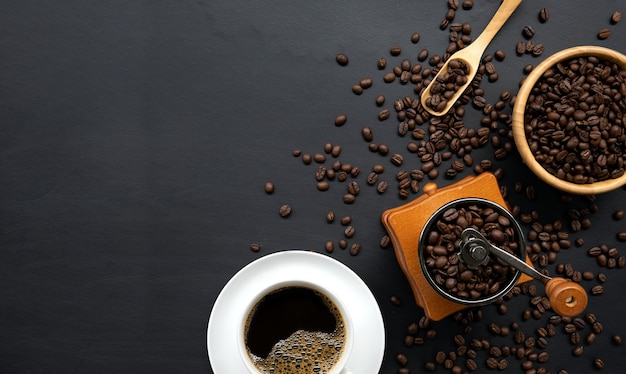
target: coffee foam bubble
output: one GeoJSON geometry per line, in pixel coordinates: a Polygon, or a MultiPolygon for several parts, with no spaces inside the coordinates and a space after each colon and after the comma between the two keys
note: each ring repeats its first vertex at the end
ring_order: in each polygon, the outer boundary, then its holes
{"type": "Polygon", "coordinates": [[[256,366],[262,373],[285,374],[298,374],[325,373],[329,372],[338,361],[342,354],[344,349],[343,345],[344,337],[344,326],[340,324],[335,331],[331,333],[319,332],[314,332],[299,330],[295,332],[286,339],[282,340],[275,344],[267,358],[261,358],[251,354],[256,366]]]}

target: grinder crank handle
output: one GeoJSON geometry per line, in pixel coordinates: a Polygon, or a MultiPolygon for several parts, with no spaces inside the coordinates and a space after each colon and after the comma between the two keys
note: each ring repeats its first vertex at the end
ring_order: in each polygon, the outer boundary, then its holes
{"type": "Polygon", "coordinates": [[[557,313],[563,316],[572,317],[580,314],[586,308],[588,301],[588,296],[584,289],[578,283],[559,277],[551,278],[539,272],[535,269],[519,258],[494,245],[485,238],[479,231],[472,228],[466,228],[462,233],[462,238],[461,259],[472,260],[477,260],[476,255],[482,256],[481,247],[487,249],[488,253],[492,254],[516,269],[544,283],[546,294],[551,304],[552,309],[557,313]],[[468,251],[472,251],[472,253],[465,253],[468,251]]]}

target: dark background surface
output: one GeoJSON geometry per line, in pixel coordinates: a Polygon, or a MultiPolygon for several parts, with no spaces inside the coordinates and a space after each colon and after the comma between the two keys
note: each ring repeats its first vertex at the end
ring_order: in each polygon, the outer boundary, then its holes
{"type": "MultiPolygon", "coordinates": [[[[377,141],[406,156],[405,168],[419,168],[419,161],[405,150],[410,137],[397,136],[395,118],[379,123],[374,98],[383,93],[392,112],[394,100],[413,94],[411,85],[385,84],[375,62],[384,55],[392,68],[403,58],[414,60],[421,47],[441,55],[447,45],[448,32],[438,29],[447,7],[445,1],[280,2],[276,1],[61,1],[2,1],[0,16],[0,358],[0,371],[10,373],[211,373],[206,350],[206,327],[211,308],[224,284],[244,265],[265,254],[291,248],[323,250],[324,241],[343,238],[343,226],[324,222],[326,211],[352,216],[362,252],[356,257],[338,249],[331,255],[361,275],[379,301],[386,327],[386,352],[380,373],[397,373],[396,353],[406,353],[413,374],[439,350],[453,350],[452,336],[464,330],[462,325],[449,319],[434,324],[439,336],[421,347],[403,347],[406,327],[424,314],[416,305],[391,250],[378,247],[384,232],[379,220],[381,211],[407,202],[398,198],[394,183],[384,196],[364,184],[367,173],[376,162],[388,167],[385,177],[392,183],[396,168],[384,157],[369,152],[359,133],[362,126],[372,126],[377,141]],[[314,165],[306,166],[290,153],[297,148],[309,153],[321,152],[326,141],[343,146],[340,160],[360,166],[362,191],[354,205],[342,204],[345,186],[335,181],[326,193],[315,190],[314,165]],[[374,86],[359,97],[349,87],[367,76],[374,78],[374,86]],[[293,206],[293,216],[283,220],[276,212],[285,202],[293,206]],[[350,65],[341,68],[334,60],[339,51],[349,55],[350,65]],[[348,124],[338,128],[332,123],[338,113],[348,114],[348,124]],[[262,192],[266,180],[277,184],[273,196],[262,192]],[[400,57],[389,56],[392,44],[404,48],[400,57]],[[409,42],[413,31],[422,34],[419,44],[409,42]],[[392,294],[402,299],[401,307],[390,304],[392,294]],[[258,254],[249,249],[251,242],[263,246],[258,254]]],[[[611,334],[626,335],[624,293],[626,270],[599,268],[585,250],[601,243],[626,251],[614,236],[626,224],[610,219],[613,211],[626,208],[623,188],[596,198],[599,211],[590,215],[593,228],[575,233],[569,230],[567,210],[590,205],[585,198],[562,204],[559,193],[537,181],[514,154],[495,164],[506,171],[501,183],[511,191],[516,180],[535,186],[538,198],[533,201],[509,191],[510,199],[526,211],[537,210],[543,223],[561,218],[572,240],[584,236],[585,246],[560,252],[558,261],[608,275],[604,295],[591,297],[589,308],[602,322],[605,330],[580,358],[573,359],[568,338],[561,330],[549,342],[550,361],[543,365],[555,374],[561,368],[577,374],[593,371],[592,360],[599,356],[607,363],[604,372],[620,373],[626,363],[625,348],[611,345],[611,334]]],[[[626,52],[626,21],[610,26],[608,19],[615,10],[626,11],[621,1],[524,1],[486,51],[504,50],[508,58],[496,64],[500,77],[497,83],[483,85],[492,103],[504,88],[516,93],[524,64],[536,64],[553,52],[570,46],[596,44],[626,52]],[[526,24],[536,29],[535,42],[546,46],[542,57],[515,56],[515,47],[526,24]],[[542,6],[549,7],[551,19],[542,25],[536,17],[542,6]],[[599,41],[596,33],[605,26],[613,31],[610,39],[599,41]]],[[[488,337],[487,324],[510,325],[529,304],[528,296],[520,296],[508,302],[509,313],[500,316],[494,306],[483,307],[484,320],[474,324],[470,337],[488,337]]],[[[500,1],[479,1],[471,11],[459,11],[456,20],[472,22],[475,38],[495,12],[500,1]]],[[[468,105],[465,126],[479,128],[481,113],[468,105]]],[[[542,320],[521,323],[521,329],[530,335],[547,320],[548,312],[542,320]]],[[[494,157],[490,145],[472,153],[475,160],[494,157]]],[[[454,180],[439,178],[438,185],[445,186],[473,172],[467,169],[454,180]]],[[[521,372],[519,359],[510,358],[508,372],[521,372]]],[[[496,345],[512,344],[512,336],[491,340],[496,345]]],[[[583,286],[589,290],[597,281],[587,281],[583,286]]]]}

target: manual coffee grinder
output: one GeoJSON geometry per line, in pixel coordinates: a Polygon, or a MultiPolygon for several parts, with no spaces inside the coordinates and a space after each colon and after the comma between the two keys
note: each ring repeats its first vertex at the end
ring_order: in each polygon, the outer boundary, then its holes
{"type": "Polygon", "coordinates": [[[390,237],[397,260],[411,287],[417,304],[424,309],[426,316],[430,319],[436,321],[456,312],[472,306],[486,305],[500,299],[516,285],[536,279],[545,284],[545,290],[553,311],[563,316],[577,316],[586,308],[588,298],[586,292],[578,283],[562,278],[551,278],[535,270],[531,262],[526,255],[525,237],[519,224],[507,209],[495,176],[490,173],[483,173],[477,176],[469,176],[449,186],[439,189],[435,183],[428,183],[423,187],[424,194],[412,201],[401,206],[383,212],[381,219],[390,237]],[[455,245],[455,258],[467,269],[480,270],[492,257],[500,263],[510,265],[514,270],[504,286],[492,294],[475,298],[467,298],[459,297],[451,293],[436,280],[426,263],[433,260],[426,250],[428,235],[439,218],[451,208],[466,206],[476,204],[487,207],[510,221],[519,254],[515,255],[497,246],[477,229],[471,225],[464,227],[459,240],[455,245]]]}

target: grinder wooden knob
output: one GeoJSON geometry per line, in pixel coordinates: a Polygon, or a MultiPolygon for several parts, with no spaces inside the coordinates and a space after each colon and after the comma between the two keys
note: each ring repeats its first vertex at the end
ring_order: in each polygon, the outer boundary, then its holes
{"type": "Polygon", "coordinates": [[[546,294],[550,301],[552,309],[557,313],[563,316],[572,317],[579,315],[585,310],[588,302],[588,297],[586,292],[578,283],[561,278],[552,278],[546,283],[545,288],[546,294]]]}

